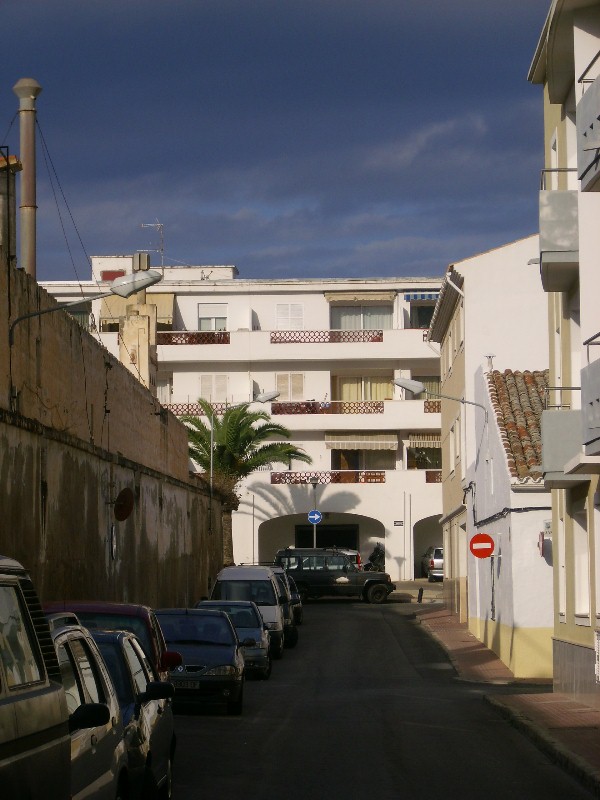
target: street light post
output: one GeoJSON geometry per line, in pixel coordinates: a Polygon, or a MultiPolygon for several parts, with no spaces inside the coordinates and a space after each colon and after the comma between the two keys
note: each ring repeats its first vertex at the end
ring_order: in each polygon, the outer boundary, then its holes
{"type": "Polygon", "coordinates": [[[472,405],[478,407],[484,411],[486,426],[488,421],[488,412],[485,406],[479,403],[454,396],[436,393],[426,389],[422,382],[410,379],[398,378],[392,382],[396,385],[415,394],[420,394],[424,392],[429,396],[452,400],[456,401],[464,405],[465,404],[472,405]]]}
{"type": "Polygon", "coordinates": [[[116,278],[109,286],[109,291],[100,293],[92,296],[60,304],[41,310],[22,315],[13,320],[9,328],[9,348],[14,344],[14,329],[18,323],[24,320],[60,310],[70,308],[113,295],[117,295],[121,297],[126,298],[162,280],[162,276],[156,269],[133,273],[116,278]]]}
{"type": "MultiPolygon", "coordinates": [[[[313,502],[314,508],[316,511],[317,507],[316,490],[319,480],[317,476],[313,475],[309,477],[309,481],[313,488],[313,502]]],[[[317,530],[317,523],[313,521],[313,548],[316,548],[317,530]]]]}

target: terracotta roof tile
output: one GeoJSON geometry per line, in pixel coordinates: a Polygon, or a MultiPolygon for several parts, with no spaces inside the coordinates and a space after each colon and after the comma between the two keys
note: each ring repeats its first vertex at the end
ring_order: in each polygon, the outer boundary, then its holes
{"type": "Polygon", "coordinates": [[[501,372],[495,370],[487,374],[490,398],[507,458],[508,467],[511,477],[523,479],[528,477],[541,478],[541,417],[544,406],[544,398],[549,379],[548,370],[541,371],[523,372],[508,370],[501,372]]]}

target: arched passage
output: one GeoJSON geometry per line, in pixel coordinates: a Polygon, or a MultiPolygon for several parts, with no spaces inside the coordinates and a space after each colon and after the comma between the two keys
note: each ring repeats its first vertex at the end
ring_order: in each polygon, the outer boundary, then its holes
{"type": "Polygon", "coordinates": [[[439,523],[439,515],[434,515],[420,520],[413,526],[413,530],[414,574],[415,578],[421,577],[421,558],[429,546],[443,546],[443,534],[442,527],[439,523]]]}

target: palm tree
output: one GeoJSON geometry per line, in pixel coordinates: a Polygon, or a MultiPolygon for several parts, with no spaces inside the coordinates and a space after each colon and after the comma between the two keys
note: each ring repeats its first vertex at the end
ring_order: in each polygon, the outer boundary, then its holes
{"type": "Polygon", "coordinates": [[[233,564],[232,512],[238,508],[240,499],[236,490],[241,480],[252,473],[273,463],[288,463],[293,459],[307,463],[312,463],[312,458],[301,449],[281,439],[289,439],[290,433],[288,429],[272,421],[270,415],[264,411],[249,411],[250,402],[228,407],[220,419],[209,402],[201,397],[198,402],[208,423],[195,416],[186,416],[182,418],[188,429],[189,455],[209,476],[211,497],[215,487],[222,497],[223,561],[225,566],[233,564]]]}

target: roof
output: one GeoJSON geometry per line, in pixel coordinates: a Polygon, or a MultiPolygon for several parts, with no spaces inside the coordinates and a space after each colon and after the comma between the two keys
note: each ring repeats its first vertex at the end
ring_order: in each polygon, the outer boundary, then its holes
{"type": "Polygon", "coordinates": [[[509,473],[512,478],[523,479],[527,478],[542,479],[541,463],[542,451],[541,428],[541,418],[544,407],[544,395],[549,383],[549,370],[537,371],[513,371],[508,369],[503,372],[495,370],[487,374],[490,399],[506,454],[509,473]]]}

